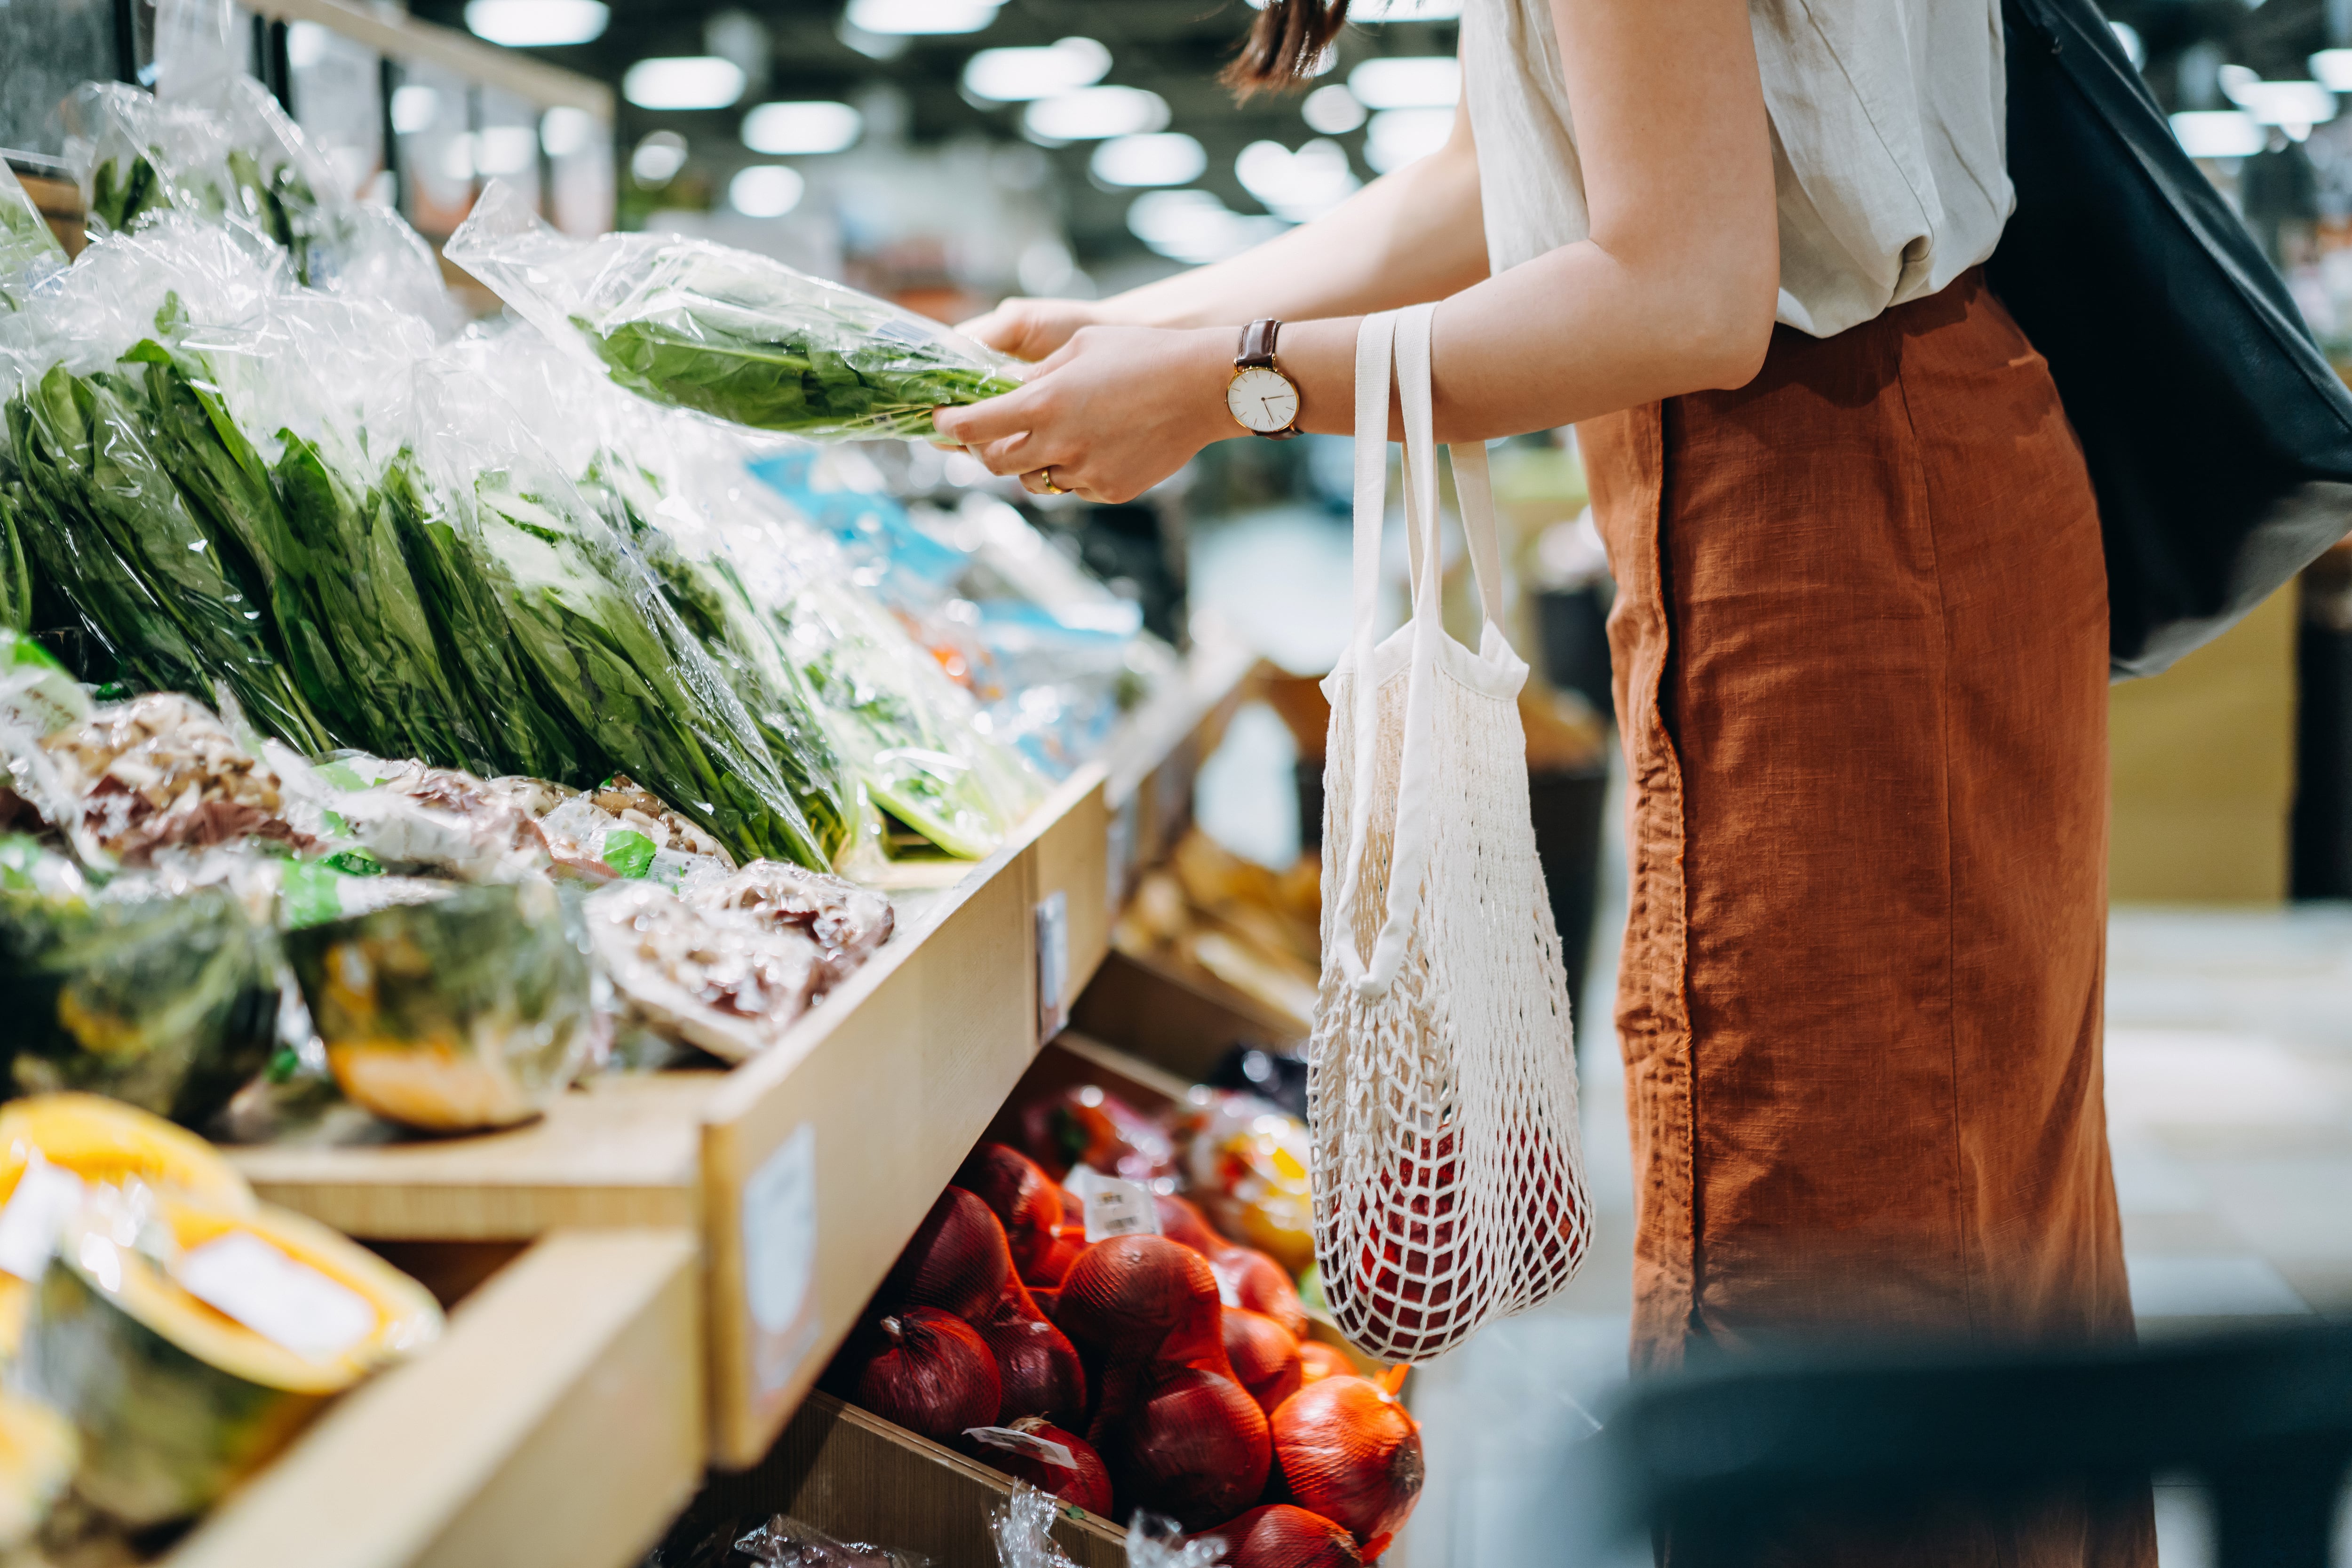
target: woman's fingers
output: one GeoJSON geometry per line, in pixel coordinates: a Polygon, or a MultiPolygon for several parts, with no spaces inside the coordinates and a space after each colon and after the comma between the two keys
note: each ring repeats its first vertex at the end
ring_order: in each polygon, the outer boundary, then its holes
{"type": "Polygon", "coordinates": [[[1043,388],[1034,384],[974,404],[934,410],[934,426],[940,436],[950,442],[974,448],[1028,430],[1046,409],[1043,388]]]}

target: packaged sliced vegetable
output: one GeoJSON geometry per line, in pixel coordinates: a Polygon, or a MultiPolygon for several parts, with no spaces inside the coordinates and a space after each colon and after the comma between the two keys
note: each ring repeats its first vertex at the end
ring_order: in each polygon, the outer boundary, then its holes
{"type": "Polygon", "coordinates": [[[701,909],[745,912],[772,928],[803,934],[821,951],[826,973],[824,990],[846,979],[889,940],[895,926],[895,913],[887,896],[840,878],[779,862],[756,860],[726,879],[687,893],[688,900],[701,909]]]}
{"type": "Polygon", "coordinates": [[[744,1060],[772,1047],[806,1010],[830,979],[825,954],[807,936],[739,910],[699,908],[656,886],[633,881],[592,894],[584,907],[592,948],[630,1019],[664,1038],[696,1047],[730,1063],[744,1060]]]}
{"type": "Polygon", "coordinates": [[[287,935],[287,947],[336,1079],[349,1099],[388,1120],[428,1131],[453,1131],[509,1125],[534,1118],[589,1065],[601,1041],[594,987],[583,942],[551,884],[526,883],[453,889],[445,898],[300,929],[287,935]]]}
{"type": "Polygon", "coordinates": [[[0,1006],[11,1084],[16,1093],[80,1089],[101,1093],[191,1125],[202,1125],[292,1042],[287,1034],[299,1009],[289,1014],[277,931],[238,888],[217,883],[178,890],[133,877],[97,889],[18,839],[0,858],[12,864],[0,873],[0,1006]]]}
{"type": "Polygon", "coordinates": [[[554,341],[574,340],[618,384],[654,400],[746,426],[817,439],[926,435],[936,406],[978,402],[1018,386],[1014,363],[900,307],[796,271],[772,259],[697,239],[645,234],[610,234],[586,243],[562,236],[539,217],[526,195],[509,183],[492,180],[445,252],[554,341]]]}

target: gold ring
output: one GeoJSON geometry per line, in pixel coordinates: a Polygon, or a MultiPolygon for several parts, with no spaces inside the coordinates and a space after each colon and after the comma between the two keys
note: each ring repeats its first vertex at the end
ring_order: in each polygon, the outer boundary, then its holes
{"type": "Polygon", "coordinates": [[[1052,466],[1048,465],[1038,470],[1044,480],[1046,493],[1050,495],[1057,495],[1068,493],[1054,480],[1051,469],[1052,466]]]}

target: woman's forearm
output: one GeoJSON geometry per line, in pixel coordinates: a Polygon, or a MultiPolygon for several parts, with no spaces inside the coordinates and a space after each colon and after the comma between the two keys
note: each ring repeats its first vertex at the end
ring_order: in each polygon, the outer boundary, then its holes
{"type": "Polygon", "coordinates": [[[1097,321],[1168,328],[1240,324],[1265,316],[1288,320],[1357,314],[1454,294],[1488,275],[1475,154],[1465,111],[1458,114],[1454,132],[1443,149],[1373,182],[1336,209],[1227,261],[1201,267],[1103,300],[1092,311],[1097,321]]]}

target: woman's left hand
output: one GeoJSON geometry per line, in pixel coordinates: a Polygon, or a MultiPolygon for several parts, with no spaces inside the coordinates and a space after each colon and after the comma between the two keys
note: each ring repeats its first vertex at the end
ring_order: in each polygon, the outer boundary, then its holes
{"type": "Polygon", "coordinates": [[[1128,501],[1174,472],[1209,443],[1243,432],[1224,406],[1223,389],[1233,372],[1234,333],[1230,329],[1174,330],[1104,324],[1085,326],[1036,368],[1022,389],[970,405],[938,409],[934,417],[940,439],[965,447],[995,474],[1018,476],[1032,493],[1075,492],[1092,501],[1128,501]]]}

